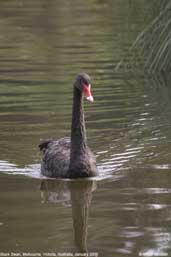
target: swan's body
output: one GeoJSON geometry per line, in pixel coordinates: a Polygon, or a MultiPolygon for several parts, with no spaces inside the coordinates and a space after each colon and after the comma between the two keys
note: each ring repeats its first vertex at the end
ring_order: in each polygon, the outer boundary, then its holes
{"type": "Polygon", "coordinates": [[[78,168],[75,167],[73,170],[69,170],[70,166],[70,147],[71,145],[70,138],[61,138],[63,139],[55,140],[47,140],[40,144],[40,148],[43,152],[43,158],[42,162],[41,169],[42,174],[48,177],[74,178],[81,177],[86,177],[95,176],[96,174],[96,163],[95,158],[91,151],[87,146],[87,149],[86,156],[82,156],[82,157],[78,159],[81,159],[81,166],[79,161],[78,163],[78,168]],[[86,161],[87,157],[89,160],[89,162],[86,161]]]}
{"type": "Polygon", "coordinates": [[[89,101],[93,101],[90,90],[90,79],[88,75],[83,73],[83,74],[78,75],[76,81],[74,85],[73,110],[72,115],[71,138],[63,138],[59,140],[45,140],[39,145],[40,149],[43,153],[43,158],[41,166],[41,173],[48,177],[75,178],[96,176],[97,172],[96,163],[95,157],[87,145],[86,133],[85,126],[83,106],[83,92],[89,101]]]}

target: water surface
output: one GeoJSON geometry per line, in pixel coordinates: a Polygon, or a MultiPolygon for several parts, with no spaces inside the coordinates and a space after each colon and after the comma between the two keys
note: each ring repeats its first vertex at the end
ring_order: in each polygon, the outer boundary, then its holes
{"type": "Polygon", "coordinates": [[[154,14],[150,3],[146,1],[76,1],[38,1],[10,0],[0,2],[0,115],[0,216],[0,252],[8,253],[12,252],[51,253],[66,253],[86,251],[107,257],[116,256],[171,256],[171,190],[170,186],[171,156],[171,134],[170,130],[171,118],[171,104],[170,75],[145,76],[140,72],[116,72],[115,68],[119,62],[123,58],[141,30],[148,24],[154,14]],[[41,157],[37,146],[41,138],[59,138],[70,134],[72,95],[72,84],[76,74],[81,71],[86,71],[93,79],[92,87],[95,103],[91,105],[85,103],[87,133],[89,145],[97,156],[99,176],[92,180],[67,181],[61,180],[46,180],[40,176],[40,163],[41,157]]]}

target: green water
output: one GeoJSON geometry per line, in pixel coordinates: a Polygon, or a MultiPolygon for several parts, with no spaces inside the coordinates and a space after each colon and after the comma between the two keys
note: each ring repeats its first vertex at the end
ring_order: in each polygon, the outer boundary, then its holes
{"type": "Polygon", "coordinates": [[[130,256],[171,256],[171,152],[171,100],[170,74],[146,77],[139,72],[116,72],[115,67],[127,54],[128,50],[138,35],[155,15],[151,2],[118,0],[112,1],[54,0],[50,1],[2,0],[0,4],[0,150],[0,256],[29,253],[46,256],[46,253],[57,256],[89,251],[89,256],[109,257],[130,256]],[[66,181],[62,180],[45,180],[40,175],[40,165],[41,157],[37,146],[41,138],[58,138],[70,135],[70,130],[73,80],[79,71],[85,71],[92,76],[92,89],[95,101],[92,105],[85,102],[86,122],[89,145],[97,157],[99,176],[93,180],[66,181]]]}

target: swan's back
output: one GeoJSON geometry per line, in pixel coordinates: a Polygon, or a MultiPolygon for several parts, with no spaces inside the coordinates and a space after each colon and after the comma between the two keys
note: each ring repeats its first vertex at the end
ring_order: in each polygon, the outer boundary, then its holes
{"type": "Polygon", "coordinates": [[[41,167],[41,172],[44,176],[53,177],[68,177],[69,166],[70,162],[70,138],[61,138],[63,139],[55,140],[46,140],[40,143],[39,147],[43,154],[42,162],[41,167]]]}

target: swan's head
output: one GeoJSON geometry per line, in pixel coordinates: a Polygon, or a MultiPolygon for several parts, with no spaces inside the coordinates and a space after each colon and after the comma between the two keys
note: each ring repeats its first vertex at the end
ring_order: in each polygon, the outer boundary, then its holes
{"type": "Polygon", "coordinates": [[[82,92],[83,92],[84,95],[89,102],[93,102],[94,100],[94,99],[91,93],[91,80],[89,75],[85,73],[81,73],[77,75],[76,79],[75,84],[74,84],[76,88],[77,88],[82,92]]]}

